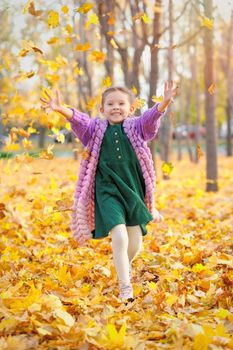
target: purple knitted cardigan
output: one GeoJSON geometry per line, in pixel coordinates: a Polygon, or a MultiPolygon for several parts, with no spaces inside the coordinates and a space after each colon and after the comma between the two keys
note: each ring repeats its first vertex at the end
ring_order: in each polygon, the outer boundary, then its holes
{"type": "MultiPolygon", "coordinates": [[[[71,222],[70,227],[74,238],[81,245],[86,245],[87,241],[93,237],[91,232],[95,227],[95,176],[102,142],[108,123],[107,119],[102,120],[98,117],[94,118],[90,118],[87,114],[83,113],[71,107],[73,114],[70,120],[71,128],[73,132],[86,148],[87,157],[81,160],[78,179],[74,197],[74,202],[72,207],[71,222]]],[[[148,209],[153,216],[154,213],[154,200],[153,196],[155,188],[155,174],[151,152],[146,142],[152,140],[156,135],[159,129],[161,116],[165,114],[166,110],[162,112],[157,111],[158,102],[153,107],[144,112],[140,117],[127,117],[123,122],[124,130],[130,141],[141,166],[142,171],[145,182],[145,196],[144,201],[148,209]]]]}

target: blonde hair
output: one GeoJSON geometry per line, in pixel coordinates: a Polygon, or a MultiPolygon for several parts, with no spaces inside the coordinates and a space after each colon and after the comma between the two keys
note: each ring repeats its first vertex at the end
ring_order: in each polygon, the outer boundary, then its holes
{"type": "Polygon", "coordinates": [[[128,88],[121,86],[114,86],[116,87],[111,87],[107,89],[102,93],[101,106],[103,106],[106,98],[109,94],[116,91],[120,91],[127,95],[128,95],[129,101],[131,105],[134,102],[135,98],[132,93],[128,88]]]}

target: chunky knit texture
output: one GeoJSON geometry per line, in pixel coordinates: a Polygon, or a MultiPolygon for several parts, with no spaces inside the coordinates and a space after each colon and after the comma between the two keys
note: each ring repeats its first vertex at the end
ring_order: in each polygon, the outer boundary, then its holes
{"type": "MultiPolygon", "coordinates": [[[[70,227],[74,238],[81,245],[85,245],[92,236],[92,232],[95,227],[95,176],[102,142],[108,123],[107,119],[102,120],[98,118],[91,119],[87,114],[79,112],[75,108],[71,108],[73,111],[73,115],[70,121],[72,130],[86,148],[86,158],[81,160],[79,174],[74,197],[74,202],[72,207],[71,222],[70,227]]],[[[149,211],[154,215],[154,203],[153,196],[155,189],[155,174],[151,152],[146,142],[154,138],[158,131],[160,124],[160,118],[165,112],[162,113],[157,110],[157,103],[152,108],[148,110],[139,117],[128,117],[123,122],[123,127],[125,132],[129,139],[139,161],[145,182],[145,196],[144,201],[149,211]]]]}

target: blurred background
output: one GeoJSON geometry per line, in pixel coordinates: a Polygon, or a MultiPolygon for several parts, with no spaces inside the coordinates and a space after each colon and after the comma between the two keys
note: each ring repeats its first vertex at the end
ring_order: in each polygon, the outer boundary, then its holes
{"type": "Polygon", "coordinates": [[[207,190],[217,190],[217,181],[218,157],[232,157],[233,66],[232,53],[233,31],[233,8],[232,1],[203,0],[199,1],[148,0],[116,1],[111,0],[99,1],[44,1],[0,0],[0,17],[1,21],[0,44],[1,53],[0,66],[0,158],[5,159],[15,158],[19,162],[30,162],[30,158],[52,159],[56,157],[71,157],[80,161],[84,151],[83,147],[71,132],[70,125],[62,116],[55,113],[46,114],[41,107],[40,98],[45,96],[45,90],[53,92],[57,86],[62,93],[63,103],[87,113],[93,118],[100,115],[99,108],[101,94],[104,89],[113,85],[126,85],[135,95],[138,115],[162,99],[165,80],[174,80],[179,86],[178,95],[168,109],[166,117],[162,119],[160,128],[156,139],[149,143],[155,163],[158,156],[168,168],[164,173],[164,178],[168,178],[172,165],[170,161],[172,157],[179,161],[186,155],[191,163],[198,163],[202,156],[206,156],[206,166],[207,190]]]}

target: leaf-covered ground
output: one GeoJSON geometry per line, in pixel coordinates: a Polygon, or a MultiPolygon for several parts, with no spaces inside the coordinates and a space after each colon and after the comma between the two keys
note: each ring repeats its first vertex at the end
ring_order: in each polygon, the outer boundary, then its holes
{"type": "Polygon", "coordinates": [[[156,205],[166,219],[163,223],[148,226],[148,233],[144,238],[143,250],[133,261],[133,282],[135,301],[126,305],[120,303],[118,284],[112,257],[111,236],[101,240],[91,240],[88,247],[82,248],[73,240],[69,229],[70,211],[78,168],[77,163],[70,159],[36,160],[23,162],[1,160],[0,235],[0,349],[14,350],[37,349],[65,350],[76,349],[172,349],[178,350],[233,349],[233,313],[232,290],[233,286],[232,229],[233,207],[232,203],[233,181],[232,174],[233,160],[219,156],[219,191],[215,193],[205,193],[205,160],[203,156],[198,164],[192,164],[186,159],[179,163],[173,158],[173,168],[170,181],[162,180],[160,160],[157,165],[157,176],[156,205]]]}

